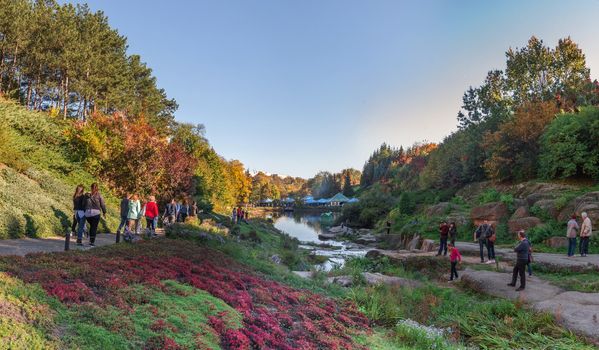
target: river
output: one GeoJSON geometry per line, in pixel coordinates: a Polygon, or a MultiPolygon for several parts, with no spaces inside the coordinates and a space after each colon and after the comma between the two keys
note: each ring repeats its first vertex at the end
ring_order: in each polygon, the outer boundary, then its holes
{"type": "Polygon", "coordinates": [[[326,233],[328,228],[333,224],[336,213],[333,213],[331,218],[321,217],[320,213],[302,212],[296,212],[292,213],[286,213],[273,217],[275,227],[293,237],[297,238],[301,243],[302,248],[310,250],[315,254],[328,257],[328,261],[323,264],[315,266],[319,269],[327,271],[332,269],[336,266],[342,266],[348,257],[359,257],[364,256],[368,252],[369,248],[349,242],[332,240],[322,240],[318,237],[320,233],[326,233]]]}

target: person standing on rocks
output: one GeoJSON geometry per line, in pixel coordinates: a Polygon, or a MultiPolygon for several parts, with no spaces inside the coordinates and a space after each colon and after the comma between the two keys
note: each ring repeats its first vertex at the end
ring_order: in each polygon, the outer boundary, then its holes
{"type": "Polygon", "coordinates": [[[487,248],[489,261],[491,260],[490,250],[487,244],[487,236],[491,236],[492,227],[491,227],[486,219],[476,230],[474,233],[474,242],[479,241],[479,247],[480,253],[481,263],[484,263],[484,252],[483,248],[487,248]]]}
{"type": "Polygon", "coordinates": [[[455,222],[451,222],[449,226],[449,239],[451,244],[454,245],[457,238],[457,227],[455,222]]]}
{"type": "Polygon", "coordinates": [[[447,254],[447,244],[449,229],[449,225],[444,220],[440,225],[439,227],[440,241],[439,249],[437,255],[438,257],[443,251],[443,255],[446,256],[447,254]]]}
{"type": "Polygon", "coordinates": [[[567,228],[568,248],[568,252],[567,256],[570,257],[574,256],[577,243],[577,233],[580,227],[579,226],[576,220],[576,214],[573,214],[570,219],[567,223],[567,228]]]}
{"type": "Polygon", "coordinates": [[[588,246],[590,237],[592,234],[592,225],[591,221],[586,212],[581,212],[581,216],[583,220],[580,231],[580,237],[581,235],[580,244],[580,253],[582,257],[586,257],[588,253],[588,246]]]}
{"type": "Polygon", "coordinates": [[[515,291],[521,291],[525,289],[526,283],[526,277],[525,268],[529,261],[530,247],[528,240],[527,241],[525,233],[522,229],[518,234],[519,243],[514,249],[517,255],[516,263],[513,269],[512,279],[511,283],[508,283],[508,286],[515,287],[518,275],[520,275],[520,286],[515,291]]]}

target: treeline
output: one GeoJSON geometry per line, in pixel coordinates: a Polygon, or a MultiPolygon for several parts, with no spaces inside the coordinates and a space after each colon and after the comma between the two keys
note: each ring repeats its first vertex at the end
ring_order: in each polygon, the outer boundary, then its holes
{"type": "Polygon", "coordinates": [[[0,0],[0,95],[17,100],[31,110],[49,112],[51,117],[39,116],[44,122],[34,123],[14,121],[14,125],[19,132],[45,144],[51,139],[50,146],[75,164],[80,164],[116,193],[156,194],[163,202],[173,197],[186,197],[196,199],[202,207],[221,211],[240,202],[248,202],[252,189],[252,180],[239,161],[227,161],[216,153],[205,138],[203,126],[177,123],[172,116],[178,106],[174,100],[167,97],[165,91],[157,87],[155,76],[138,55],[127,55],[127,39],[109,26],[107,17],[101,12],[91,12],[87,5],[59,4],[55,1],[0,0]]]}
{"type": "Polygon", "coordinates": [[[168,98],[164,90],[157,87],[155,77],[138,55],[127,55],[127,39],[109,26],[107,17],[101,12],[92,12],[87,5],[58,4],[55,0],[36,1],[28,0],[0,0],[0,93],[16,99],[29,108],[35,110],[49,110],[64,117],[77,117],[83,119],[95,112],[110,114],[117,111],[133,116],[142,115],[160,131],[173,121],[173,114],[177,107],[176,101],[168,98]]]}
{"type": "Polygon", "coordinates": [[[463,105],[457,116],[458,130],[449,135],[439,144],[417,144],[409,149],[396,149],[384,144],[372,154],[364,166],[360,183],[363,192],[360,203],[345,207],[342,220],[358,225],[372,226],[395,207],[403,215],[411,215],[417,204],[431,203],[448,199],[460,188],[470,183],[487,180],[517,182],[535,179],[565,179],[569,178],[599,181],[599,82],[591,80],[583,52],[571,38],[561,39],[555,47],[549,47],[533,35],[525,47],[507,50],[506,55],[506,69],[489,71],[481,87],[469,87],[462,97],[463,105]]]}
{"type": "Polygon", "coordinates": [[[458,113],[458,130],[447,137],[438,145],[417,145],[408,150],[394,149],[384,143],[371,157],[364,166],[360,185],[366,188],[378,183],[397,193],[416,190],[459,188],[469,183],[484,180],[507,181],[523,181],[537,178],[550,179],[559,179],[572,177],[599,180],[599,110],[599,82],[591,80],[584,54],[577,44],[569,38],[561,39],[555,47],[548,47],[538,38],[532,37],[524,48],[509,49],[506,53],[506,70],[491,70],[480,87],[471,87],[464,93],[462,110],[458,113]]]}

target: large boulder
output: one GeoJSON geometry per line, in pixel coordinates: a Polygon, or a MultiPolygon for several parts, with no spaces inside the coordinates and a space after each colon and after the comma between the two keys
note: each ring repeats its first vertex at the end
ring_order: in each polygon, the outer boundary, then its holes
{"type": "Polygon", "coordinates": [[[513,219],[508,221],[508,229],[510,233],[516,233],[521,230],[525,230],[526,231],[534,227],[542,225],[542,221],[536,217],[522,217],[524,218],[513,219]]]}
{"type": "Polygon", "coordinates": [[[492,202],[471,209],[470,217],[474,225],[477,226],[481,224],[482,222],[487,221],[492,224],[496,224],[502,219],[507,217],[509,213],[506,204],[502,202],[492,202]]]}
{"type": "Polygon", "coordinates": [[[454,209],[455,206],[451,203],[447,202],[443,202],[430,206],[425,210],[425,214],[430,217],[431,216],[435,217],[444,216],[450,213],[452,209],[454,209]]]}
{"type": "Polygon", "coordinates": [[[555,194],[554,193],[546,192],[536,192],[529,195],[525,197],[528,206],[531,207],[538,203],[539,201],[544,200],[550,200],[555,198],[555,194]]]}
{"type": "Polygon", "coordinates": [[[587,212],[593,223],[599,223],[599,191],[594,192],[590,192],[576,198],[569,202],[560,212],[558,216],[558,220],[563,221],[567,221],[570,216],[574,213],[579,216],[583,212],[587,212]]]}
{"type": "Polygon", "coordinates": [[[421,250],[424,252],[431,252],[436,250],[437,249],[437,245],[435,241],[428,239],[424,239],[422,243],[421,250]]]}
{"type": "Polygon", "coordinates": [[[420,249],[421,239],[419,235],[414,235],[414,236],[407,245],[406,248],[411,251],[414,250],[420,249]]]}
{"type": "Polygon", "coordinates": [[[534,204],[534,205],[538,207],[545,212],[549,214],[552,218],[556,218],[559,216],[559,212],[560,212],[556,205],[556,200],[552,199],[542,199],[538,201],[534,204]]]}
{"type": "Polygon", "coordinates": [[[514,219],[518,219],[530,216],[528,208],[525,206],[519,206],[515,211],[511,217],[512,221],[514,219]]]}
{"type": "Polygon", "coordinates": [[[565,237],[550,237],[549,239],[545,240],[545,244],[550,247],[555,248],[561,248],[568,247],[568,239],[565,237]]]}

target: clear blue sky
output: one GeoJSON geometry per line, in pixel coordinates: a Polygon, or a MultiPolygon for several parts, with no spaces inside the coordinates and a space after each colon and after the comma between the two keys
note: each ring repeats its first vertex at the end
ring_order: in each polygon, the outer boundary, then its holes
{"type": "Polygon", "coordinates": [[[190,1],[108,0],[85,0],[94,10],[103,10],[120,33],[128,37],[130,53],[139,53],[154,71],[159,83],[181,105],[175,117],[180,121],[205,124],[211,145],[227,159],[240,159],[249,169],[308,177],[320,170],[337,171],[346,167],[361,168],[370,153],[383,142],[407,146],[419,140],[438,141],[454,130],[463,92],[470,85],[479,85],[489,69],[504,67],[504,53],[508,47],[522,47],[533,33],[552,46],[562,37],[570,35],[584,50],[593,78],[599,66],[599,28],[596,23],[599,12],[599,0],[561,1],[543,0],[513,1],[440,1],[262,0],[190,1]]]}

